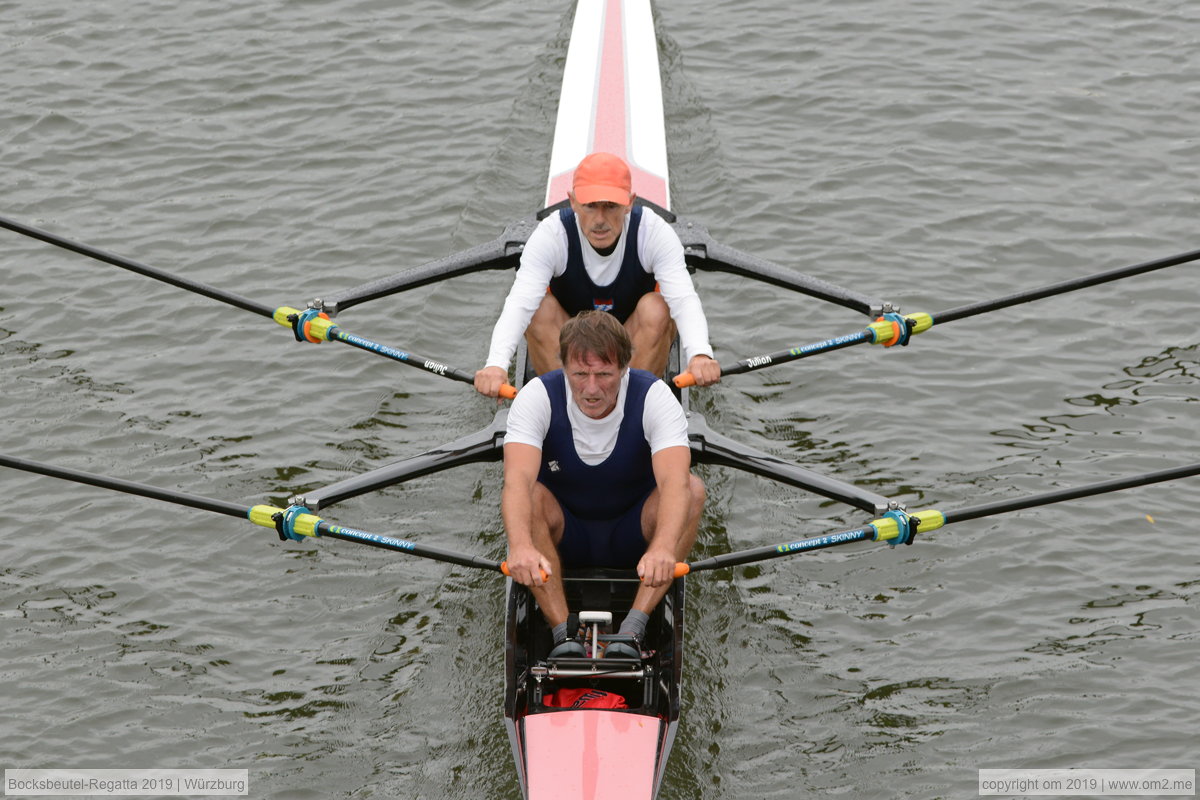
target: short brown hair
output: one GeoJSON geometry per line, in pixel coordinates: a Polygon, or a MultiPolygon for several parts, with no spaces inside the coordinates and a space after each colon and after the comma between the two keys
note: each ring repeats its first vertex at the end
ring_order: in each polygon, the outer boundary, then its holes
{"type": "Polygon", "coordinates": [[[569,353],[574,353],[580,356],[590,354],[616,364],[623,370],[629,363],[632,353],[632,346],[627,332],[622,324],[612,315],[603,311],[591,310],[583,312],[567,321],[563,326],[560,333],[560,358],[565,367],[569,353]]]}

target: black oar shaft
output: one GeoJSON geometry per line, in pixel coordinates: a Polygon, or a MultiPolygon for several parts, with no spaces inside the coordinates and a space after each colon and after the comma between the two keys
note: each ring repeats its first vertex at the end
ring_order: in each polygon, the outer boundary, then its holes
{"type": "Polygon", "coordinates": [[[997,514],[1030,508],[1182,478],[1190,477],[1200,474],[1200,462],[1188,465],[1099,482],[1079,487],[1056,490],[1036,495],[997,501],[961,509],[944,512],[946,524],[981,518],[997,514]]]}
{"type": "Polygon", "coordinates": [[[743,359],[728,367],[722,367],[721,376],[743,373],[832,351],[871,341],[870,331],[859,331],[852,334],[837,337],[768,354],[743,359]]]}
{"type": "Polygon", "coordinates": [[[129,481],[4,455],[0,455],[0,465],[33,473],[159,500],[245,519],[247,514],[247,508],[241,505],[129,481]]]}
{"type": "Polygon", "coordinates": [[[1200,249],[1166,257],[1028,290],[991,300],[961,306],[933,314],[936,323],[941,324],[1008,307],[1156,270],[1179,265],[1200,259],[1200,249]]]}
{"type": "MultiPolygon", "coordinates": [[[[269,506],[246,506],[81,471],[0,454],[0,465],[24,471],[163,501],[240,518],[261,526],[281,530],[279,519],[293,512],[269,506]]],[[[302,534],[288,537],[301,539],[311,535],[333,538],[468,567],[503,572],[501,563],[495,560],[341,526],[321,519],[298,507],[293,507],[301,524],[292,526],[302,534]]]]}
{"type": "Polygon", "coordinates": [[[334,326],[330,330],[332,339],[400,362],[453,380],[474,385],[474,375],[457,368],[427,357],[372,341],[334,326]]]}
{"type": "MultiPolygon", "coordinates": [[[[910,337],[926,330],[933,325],[933,318],[927,313],[910,314],[902,316],[894,312],[888,312],[865,329],[848,334],[763,355],[751,357],[721,368],[721,376],[744,373],[864,343],[881,344],[887,347],[897,344],[906,344],[910,337]]],[[[685,371],[673,379],[674,384],[680,388],[695,385],[695,377],[685,371]]]]}
{"type": "Polygon", "coordinates": [[[500,572],[500,562],[478,556],[460,553],[428,545],[423,545],[393,537],[371,533],[322,521],[318,526],[319,536],[333,538],[405,553],[452,564],[500,572]]]}
{"type": "MultiPolygon", "coordinates": [[[[1200,474],[1200,463],[1187,465],[1065,489],[944,512],[933,510],[918,512],[908,517],[913,532],[920,533],[950,524],[1033,507],[1193,476],[1200,474]]],[[[888,512],[883,519],[878,519],[863,527],[776,545],[771,545],[723,554],[687,564],[677,564],[676,574],[730,567],[857,542],[896,539],[896,519],[886,519],[890,515],[908,516],[898,512],[888,512]]],[[[911,544],[911,537],[906,535],[905,539],[911,544]]]]}
{"type": "MultiPolygon", "coordinates": [[[[822,353],[840,349],[871,340],[870,329],[812,344],[743,359],[731,365],[722,366],[719,373],[723,377],[753,371],[822,353]]],[[[675,386],[682,388],[695,385],[695,376],[688,372],[683,372],[671,379],[675,386]]]]}
{"type": "MultiPolygon", "coordinates": [[[[1020,292],[1003,297],[957,307],[932,314],[922,313],[904,315],[910,322],[909,335],[916,334],[930,327],[1036,300],[1160,269],[1200,260],[1200,249],[1061,282],[1020,292]]],[[[872,331],[880,323],[876,322],[867,330],[773,353],[747,358],[721,369],[721,376],[738,374],[780,364],[866,342],[890,344],[907,342],[907,337],[889,341],[881,329],[872,331]]],[[[686,372],[674,378],[675,386],[682,387],[694,385],[694,378],[686,372]]]]}
{"type": "Polygon", "coordinates": [[[63,237],[0,215],[0,226],[53,245],[160,281],[263,316],[272,317],[274,312],[273,308],[228,291],[223,290],[149,266],[128,258],[63,237]]]}
{"type": "Polygon", "coordinates": [[[688,564],[689,571],[693,572],[725,568],[827,548],[855,542],[874,540],[875,532],[870,526],[858,529],[819,536],[779,545],[772,545],[719,555],[688,564]]]}
{"type": "MultiPolygon", "coordinates": [[[[334,324],[327,314],[319,313],[313,307],[304,312],[286,305],[275,310],[273,317],[280,324],[291,327],[298,338],[316,343],[327,341],[337,341],[443,377],[470,385],[474,385],[474,374],[433,359],[373,341],[349,332],[334,324]]],[[[509,399],[515,398],[517,389],[511,385],[503,384],[499,391],[499,396],[509,399]]]]}

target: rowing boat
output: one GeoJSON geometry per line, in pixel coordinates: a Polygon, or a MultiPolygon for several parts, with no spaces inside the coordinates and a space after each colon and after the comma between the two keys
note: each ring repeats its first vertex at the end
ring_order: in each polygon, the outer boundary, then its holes
{"type": "MultiPolygon", "coordinates": [[[[684,633],[685,579],[679,578],[651,617],[643,650],[650,655],[642,661],[604,658],[604,645],[632,603],[639,582],[633,571],[569,570],[563,577],[570,608],[578,610],[588,650],[584,658],[545,659],[552,645],[551,633],[530,591],[508,579],[506,604],[504,717],[523,794],[526,798],[585,797],[601,799],[649,798],[657,794],[679,722],[684,633]]],[[[669,208],[667,156],[657,49],[649,0],[584,0],[577,5],[565,67],[545,199],[547,210],[564,204],[575,165],[590,152],[609,152],[621,155],[630,166],[634,193],[650,208],[665,211],[669,208]]],[[[678,373],[678,347],[672,352],[673,373],[678,373]]],[[[686,388],[678,393],[686,408],[686,388]]]]}

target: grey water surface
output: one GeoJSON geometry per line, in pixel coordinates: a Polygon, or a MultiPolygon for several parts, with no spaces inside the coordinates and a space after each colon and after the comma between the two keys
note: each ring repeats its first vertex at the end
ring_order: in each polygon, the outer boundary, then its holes
{"type": "MultiPolygon", "coordinates": [[[[656,4],[675,209],[706,224],[718,241],[921,312],[937,310],[1200,247],[1200,4],[1177,2],[695,1],[656,4]]],[[[572,6],[567,2],[173,2],[0,0],[0,213],[273,306],[300,303],[485,241],[541,203],[572,6]]],[[[1197,479],[1193,479],[949,526],[900,549],[862,545],[691,578],[684,717],[662,798],[974,798],[979,768],[1195,768],[1199,760],[1197,479]]],[[[333,540],[296,544],[233,518],[0,469],[0,766],[248,768],[252,798],[518,798],[502,714],[501,579],[333,540]]],[[[0,230],[0,452],[245,504],[273,502],[428,449],[488,425],[496,408],[464,386],[339,345],[300,345],[271,320],[0,230]]],[[[1186,265],[934,328],[903,349],[855,348],[741,376],[695,394],[695,406],[718,432],[918,507],[949,509],[1196,462],[1200,278],[1186,265]]],[[[327,510],[340,523],[497,558],[503,553],[498,467],[490,464],[416,480],[327,510]]],[[[349,330],[472,370],[480,363],[510,276],[488,272],[361,305],[339,319],[349,330]]],[[[758,283],[708,273],[697,276],[718,356],[727,362],[856,331],[865,318],[758,283]]],[[[703,468],[711,499],[701,535],[704,554],[860,526],[866,515],[747,474],[703,468]]]]}

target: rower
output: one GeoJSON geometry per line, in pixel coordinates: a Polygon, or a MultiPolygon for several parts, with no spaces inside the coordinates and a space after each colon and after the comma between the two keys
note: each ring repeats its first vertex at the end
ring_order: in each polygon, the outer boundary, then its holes
{"type": "Polygon", "coordinates": [[[634,638],[635,646],[617,640],[608,645],[606,655],[638,659],[647,621],[673,581],[676,562],[686,561],[696,537],[705,498],[704,484],[690,472],[690,452],[685,414],[666,384],[647,371],[629,368],[632,347],[626,329],[611,315],[601,311],[586,311],[561,326],[559,357],[565,366],[533,380],[520,391],[510,410],[504,448],[504,481],[501,508],[508,539],[508,570],[514,580],[530,588],[555,636],[551,657],[584,656],[585,648],[567,628],[569,610],[562,582],[562,568],[591,567],[635,569],[642,582],[617,634],[634,638]]]}
{"type": "Polygon", "coordinates": [[[494,398],[504,383],[522,333],[526,338],[530,361],[537,375],[562,367],[558,349],[559,331],[566,320],[582,311],[596,309],[611,312],[626,328],[634,347],[631,366],[662,376],[677,329],[688,368],[702,387],[717,382],[721,374],[708,339],[708,327],[700,301],[686,267],[683,246],[673,228],[655,213],[645,213],[644,206],[635,206],[629,167],[621,157],[601,152],[586,156],[575,169],[568,207],[544,219],[526,241],[517,274],[494,329],[486,365],[475,374],[475,389],[494,398]]]}

